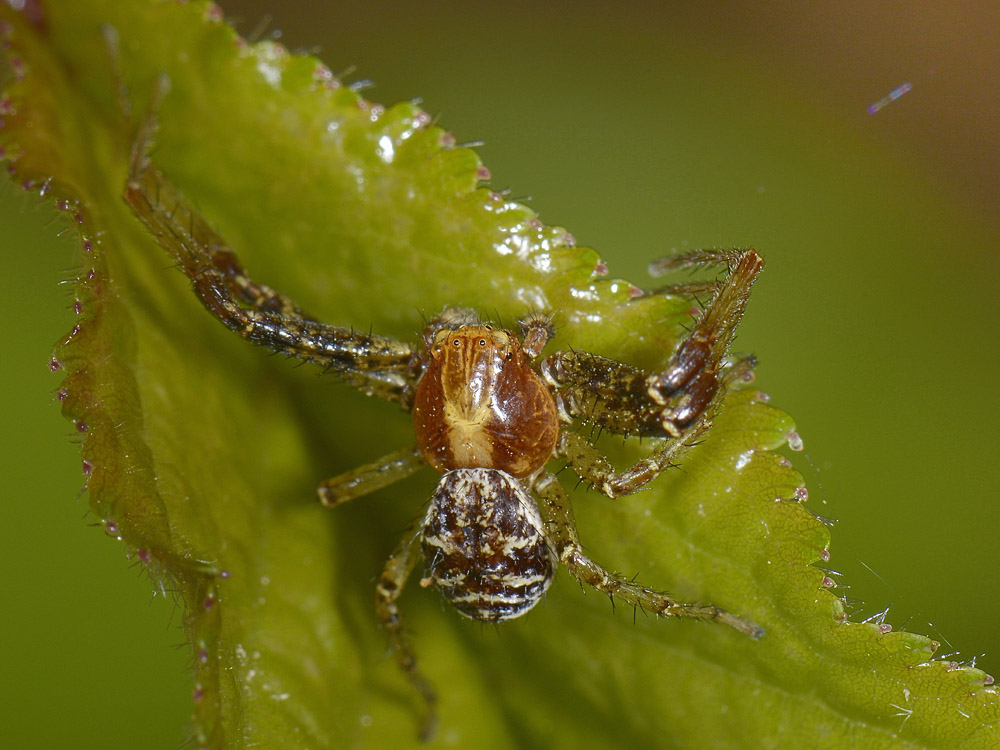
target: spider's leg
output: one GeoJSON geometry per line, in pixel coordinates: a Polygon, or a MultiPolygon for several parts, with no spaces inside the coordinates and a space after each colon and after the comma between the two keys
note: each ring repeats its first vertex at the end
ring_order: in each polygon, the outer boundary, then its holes
{"type": "MultiPolygon", "coordinates": [[[[699,270],[723,265],[730,270],[743,251],[728,249],[699,249],[693,251],[664,257],[651,262],[648,267],[648,271],[651,276],[660,276],[683,269],[692,269],[699,270]]],[[[706,279],[686,281],[644,290],[647,295],[665,295],[689,297],[700,301],[707,300],[709,304],[717,295],[726,281],[718,279],[706,279]]]]}
{"type": "Polygon", "coordinates": [[[288,298],[267,286],[255,283],[249,276],[234,252],[175,186],[171,184],[151,162],[149,152],[153,145],[158,125],[156,113],[169,88],[169,79],[162,74],[157,80],[148,112],[140,123],[130,154],[129,171],[124,198],[131,208],[190,277],[211,271],[217,273],[219,282],[225,284],[229,292],[254,308],[275,312],[287,317],[312,318],[288,298]]]}
{"type": "MultiPolygon", "coordinates": [[[[593,487],[609,497],[616,498],[636,492],[669,467],[675,465],[683,452],[699,440],[711,425],[712,410],[704,410],[695,421],[687,425],[679,437],[665,436],[659,424],[659,410],[643,399],[623,386],[616,396],[606,395],[599,398],[590,393],[588,419],[617,434],[664,437],[646,458],[641,459],[625,470],[618,473],[603,455],[579,432],[562,430],[554,454],[565,458],[576,474],[593,487]]],[[[737,361],[725,371],[722,384],[723,392],[733,382],[752,377],[753,357],[747,357],[737,361]]],[[[635,369],[634,382],[645,383],[646,375],[635,369]]],[[[560,401],[565,410],[565,400],[560,401]]],[[[628,367],[614,362],[621,368],[628,367]]]]}
{"type": "Polygon", "coordinates": [[[397,601],[409,576],[412,572],[419,556],[416,552],[417,543],[422,531],[423,519],[419,518],[406,531],[403,538],[386,563],[376,586],[376,614],[388,633],[397,662],[423,700],[425,713],[420,732],[422,739],[428,739],[434,734],[436,722],[436,694],[432,685],[418,668],[416,658],[404,634],[397,601]]]}
{"type": "Polygon", "coordinates": [[[547,357],[540,365],[543,376],[553,388],[566,421],[582,419],[619,434],[653,437],[671,436],[679,439],[706,412],[728,380],[745,375],[753,360],[744,359],[732,367],[726,367],[727,353],[745,308],[751,287],[764,262],[754,250],[739,251],[714,251],[710,256],[730,257],[733,261],[730,273],[686,339],[682,341],[662,372],[650,374],[629,365],[582,351],[561,351],[547,357]]]}
{"type": "MultiPolygon", "coordinates": [[[[643,394],[647,376],[642,371],[606,359],[616,376],[606,390],[593,389],[577,393],[571,397],[566,393],[559,393],[558,403],[571,419],[585,415],[589,421],[617,434],[664,438],[650,454],[620,473],[580,432],[562,430],[554,455],[564,457],[575,473],[593,487],[609,497],[616,498],[636,492],[669,467],[676,464],[680,456],[690,445],[694,444],[711,425],[712,410],[704,410],[695,421],[685,427],[679,438],[666,435],[660,423],[660,408],[643,394]]],[[[745,379],[752,373],[753,359],[745,357],[724,371],[722,389],[737,380],[745,379]]],[[[602,359],[590,354],[572,352],[577,364],[581,358],[602,359]]]]}
{"type": "Polygon", "coordinates": [[[723,256],[730,258],[730,272],[715,298],[705,310],[688,337],[681,343],[662,372],[649,376],[646,381],[647,392],[652,401],[661,406],[660,423],[665,433],[679,438],[686,428],[700,418],[715,398],[720,388],[720,375],[726,356],[746,307],[752,285],[763,266],[763,259],[752,249],[729,252],[723,256]]]}
{"type": "Polygon", "coordinates": [[[353,499],[384,488],[411,475],[426,464],[417,448],[408,448],[391,453],[372,463],[363,465],[323,482],[318,488],[318,496],[325,507],[334,507],[353,499]]]}
{"type": "Polygon", "coordinates": [[[339,375],[351,385],[369,394],[400,402],[406,408],[412,395],[413,378],[411,363],[414,349],[401,341],[316,322],[290,299],[251,279],[234,252],[204,218],[149,160],[148,151],[156,129],[155,110],[164,90],[157,90],[151,110],[142,123],[132,150],[129,173],[123,196],[127,204],[190,279],[195,293],[209,312],[242,337],[277,352],[315,363],[339,375]]]}
{"type": "Polygon", "coordinates": [[[651,276],[661,276],[678,270],[691,268],[696,269],[701,269],[724,266],[731,270],[741,256],[750,251],[743,249],[717,248],[702,248],[694,250],[662,257],[651,262],[647,268],[651,276]]]}
{"type": "Polygon", "coordinates": [[[552,387],[563,421],[570,422],[580,420],[587,421],[615,434],[643,436],[660,436],[664,435],[660,420],[661,407],[649,398],[647,383],[649,374],[635,367],[585,351],[564,350],[546,357],[540,365],[542,377],[552,387]]]}
{"type": "MultiPolygon", "coordinates": [[[[583,420],[617,434],[659,438],[667,437],[661,423],[662,407],[649,398],[647,387],[648,374],[637,368],[586,352],[568,351],[555,354],[543,361],[542,372],[546,380],[556,388],[557,404],[567,421],[583,420]]],[[[561,432],[555,453],[565,458],[576,473],[592,486],[610,497],[618,497],[635,492],[676,461],[679,454],[709,425],[709,412],[705,412],[703,418],[686,427],[684,439],[671,438],[661,441],[650,455],[620,473],[579,433],[568,429],[561,432]]]]}
{"type": "Polygon", "coordinates": [[[722,287],[724,282],[717,280],[703,280],[677,283],[658,287],[648,290],[644,290],[645,295],[679,296],[692,298],[700,303],[705,304],[704,300],[710,301],[715,298],[722,287]]]}
{"type": "Polygon", "coordinates": [[[669,594],[648,588],[607,570],[585,555],[580,544],[573,511],[566,491],[551,473],[542,473],[535,482],[533,487],[541,499],[546,512],[547,531],[561,561],[574,577],[615,599],[660,615],[718,621],[754,638],[761,638],[764,633],[762,628],[750,621],[713,606],[677,602],[669,594]]]}
{"type": "Polygon", "coordinates": [[[568,430],[562,431],[555,453],[565,458],[576,474],[594,488],[611,498],[617,498],[634,493],[654,479],[663,471],[676,464],[679,457],[711,425],[707,418],[691,426],[682,438],[669,438],[662,440],[650,454],[619,473],[602,454],[579,433],[568,430]]]}

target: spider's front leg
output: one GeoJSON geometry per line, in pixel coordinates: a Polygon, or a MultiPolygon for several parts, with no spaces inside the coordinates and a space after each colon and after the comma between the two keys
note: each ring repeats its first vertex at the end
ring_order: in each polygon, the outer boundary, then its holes
{"type": "Polygon", "coordinates": [[[649,456],[619,474],[580,434],[564,429],[557,450],[583,479],[612,498],[636,492],[674,462],[682,450],[695,441],[711,422],[711,407],[729,382],[747,376],[753,359],[745,359],[726,369],[723,364],[749,297],[749,291],[764,263],[754,250],[735,251],[702,251],[670,260],[674,266],[728,261],[730,272],[688,337],[682,342],[662,372],[653,374],[613,360],[583,351],[561,351],[549,356],[542,364],[542,374],[554,389],[566,419],[586,421],[617,434],[666,438],[649,456]]]}
{"type": "Polygon", "coordinates": [[[680,437],[685,429],[703,414],[719,391],[720,375],[724,360],[743,316],[752,286],[763,267],[764,261],[753,249],[732,251],[718,251],[717,256],[728,264],[729,273],[717,295],[705,310],[689,336],[683,341],[663,372],[649,377],[646,382],[648,396],[662,408],[660,419],[663,430],[674,437],[680,437]]]}
{"type": "Polygon", "coordinates": [[[195,293],[207,311],[243,338],[271,350],[320,365],[367,394],[398,402],[408,410],[414,385],[413,364],[415,352],[407,343],[393,339],[317,322],[289,298],[251,278],[233,250],[181,193],[148,158],[156,129],[155,111],[166,92],[165,78],[160,80],[149,112],[140,125],[132,150],[123,198],[135,214],[190,279],[195,293]]]}
{"type": "Polygon", "coordinates": [[[661,615],[720,622],[756,639],[764,636],[764,630],[754,623],[714,606],[678,602],[666,593],[645,587],[611,572],[596,563],[584,553],[579,539],[573,511],[566,491],[551,473],[544,472],[535,480],[533,488],[543,502],[547,523],[547,532],[556,549],[560,562],[579,580],[609,595],[613,600],[617,599],[635,607],[661,615]]]}

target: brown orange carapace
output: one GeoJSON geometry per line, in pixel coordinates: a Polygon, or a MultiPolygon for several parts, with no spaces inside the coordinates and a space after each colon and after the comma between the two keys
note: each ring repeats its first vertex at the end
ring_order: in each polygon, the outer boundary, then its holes
{"type": "Polygon", "coordinates": [[[541,469],[553,455],[559,431],[558,411],[551,392],[532,365],[520,342],[507,331],[487,326],[465,326],[438,331],[431,343],[426,369],[418,384],[413,409],[415,433],[418,447],[427,463],[440,472],[468,468],[489,468],[502,470],[514,477],[523,478],[541,469]]]}

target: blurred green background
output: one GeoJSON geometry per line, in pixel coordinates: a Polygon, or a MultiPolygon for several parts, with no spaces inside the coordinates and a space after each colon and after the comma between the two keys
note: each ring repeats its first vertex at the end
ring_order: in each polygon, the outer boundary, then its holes
{"type": "MultiPolygon", "coordinates": [[[[417,97],[460,142],[478,140],[494,187],[528,199],[546,222],[563,225],[605,257],[613,274],[647,285],[646,261],[675,249],[753,244],[769,260],[736,346],[759,355],[759,385],[796,418],[807,449],[794,459],[809,483],[811,509],[839,521],[833,530],[831,567],[844,573],[845,595],[860,599],[859,620],[891,606],[886,622],[930,635],[992,673],[999,672],[1000,572],[995,540],[999,522],[996,424],[1000,423],[1000,399],[996,398],[1000,239],[1000,7],[980,2],[769,3],[763,11],[749,3],[618,3],[399,4],[384,2],[233,2],[221,4],[239,31],[317,53],[335,72],[357,67],[346,79],[375,81],[366,98],[385,103],[417,97]],[[906,82],[913,88],[872,115],[867,108],[906,82]]],[[[7,516],[0,532],[9,598],[0,626],[4,655],[0,747],[175,748],[182,742],[191,689],[178,611],[89,519],[72,426],[60,418],[54,395],[61,378],[46,371],[52,344],[73,325],[69,284],[79,250],[72,232],[50,207],[10,185],[0,188],[5,316],[2,335],[3,460],[7,516]]]]}

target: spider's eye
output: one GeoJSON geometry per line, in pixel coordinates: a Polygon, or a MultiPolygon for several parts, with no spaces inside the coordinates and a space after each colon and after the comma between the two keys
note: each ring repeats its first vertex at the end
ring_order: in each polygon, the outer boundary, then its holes
{"type": "Polygon", "coordinates": [[[460,340],[457,338],[453,340],[453,346],[458,347],[460,346],[460,340]]]}
{"type": "Polygon", "coordinates": [[[513,359],[513,353],[511,352],[507,352],[506,355],[506,360],[509,361],[513,359]]]}
{"type": "Polygon", "coordinates": [[[485,347],[487,343],[485,338],[481,338],[479,341],[479,345],[482,347],[485,347]]]}

